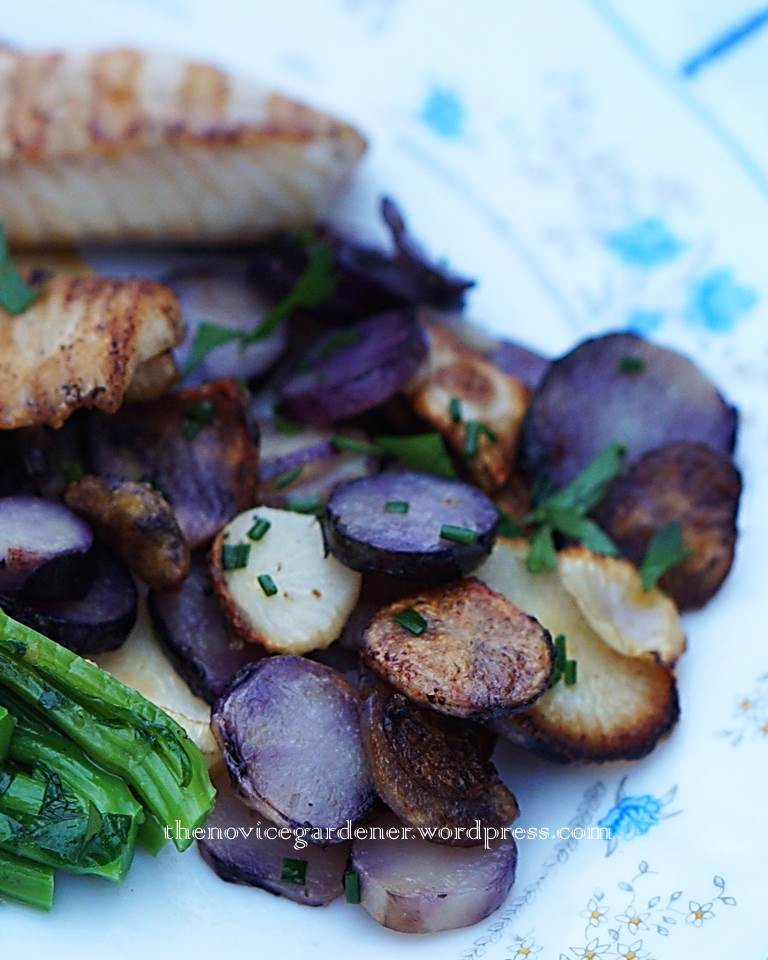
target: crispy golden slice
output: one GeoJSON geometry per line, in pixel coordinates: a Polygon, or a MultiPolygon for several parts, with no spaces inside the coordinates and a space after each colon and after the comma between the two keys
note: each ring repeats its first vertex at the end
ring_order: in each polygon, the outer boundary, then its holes
{"type": "Polygon", "coordinates": [[[138,368],[177,345],[184,333],[175,294],[156,282],[133,279],[107,279],[91,275],[79,276],[57,275],[44,283],[39,297],[25,313],[13,317],[0,309],[0,430],[40,424],[59,426],[79,407],[94,407],[111,414],[120,407],[138,368]]]}
{"type": "Polygon", "coordinates": [[[553,668],[553,650],[550,635],[533,616],[524,613],[506,598],[475,578],[469,578],[425,591],[385,607],[374,617],[365,633],[361,650],[361,658],[376,674],[409,698],[446,714],[476,720],[486,719],[526,707],[545,692],[553,668]],[[395,618],[405,611],[415,611],[425,622],[423,631],[416,635],[395,618]]]}
{"type": "Polygon", "coordinates": [[[521,381],[499,370],[445,327],[435,323],[425,323],[429,338],[429,356],[425,367],[407,391],[416,412],[443,434],[450,446],[464,456],[475,481],[486,491],[492,493],[501,489],[509,478],[512,470],[520,427],[528,404],[528,392],[521,381]],[[456,411],[454,397],[458,404],[459,420],[456,411]]]}
{"type": "MultiPolygon", "coordinates": [[[[632,759],[646,755],[675,723],[680,712],[673,672],[650,656],[648,645],[635,656],[625,654],[633,649],[633,638],[622,635],[608,643],[587,621],[572,596],[564,587],[560,565],[555,572],[531,574],[526,570],[527,541],[500,540],[490,558],[478,571],[478,577],[537,617],[553,634],[565,636],[567,657],[576,661],[576,683],[568,684],[563,677],[527,711],[496,721],[495,729],[507,738],[549,758],[563,762],[632,759]]],[[[622,584],[611,596],[620,607],[635,602],[622,584]]],[[[622,625],[634,622],[625,609],[613,618],[614,628],[621,633],[622,625]]]]}
{"type": "Polygon", "coordinates": [[[87,54],[29,54],[0,50],[0,207],[12,244],[63,243],[76,240],[157,239],[224,241],[251,239],[278,227],[307,226],[323,215],[335,192],[364,151],[365,142],[353,128],[333,118],[278,95],[256,83],[200,63],[126,48],[87,54]]]}
{"type": "Polygon", "coordinates": [[[162,591],[177,589],[190,572],[190,550],[171,507],[163,496],[148,484],[119,479],[87,475],[67,488],[64,499],[69,507],[88,518],[99,533],[115,550],[140,579],[152,589],[162,591]]]}

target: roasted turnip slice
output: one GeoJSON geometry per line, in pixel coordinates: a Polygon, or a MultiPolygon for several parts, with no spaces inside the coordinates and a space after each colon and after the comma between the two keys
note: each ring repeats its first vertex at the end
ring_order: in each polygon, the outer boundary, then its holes
{"type": "Polygon", "coordinates": [[[521,458],[529,479],[559,488],[564,486],[597,455],[614,441],[626,447],[626,463],[630,463],[650,450],[675,441],[700,441],[725,454],[733,450],[738,414],[687,357],[655,345],[631,333],[615,333],[587,340],[551,365],[534,394],[521,434],[521,458]]]}
{"type": "Polygon", "coordinates": [[[258,887],[307,906],[323,906],[341,895],[350,849],[350,843],[333,844],[326,847],[308,846],[297,852],[292,839],[268,838],[262,835],[267,828],[279,829],[242,803],[229,782],[225,765],[219,764],[210,772],[216,791],[215,807],[206,822],[206,838],[198,842],[201,855],[211,868],[225,881],[258,887]],[[297,884],[282,880],[285,859],[301,859],[306,864],[305,883],[297,884]],[[232,840],[232,830],[242,832],[232,840]]]}
{"type": "Polygon", "coordinates": [[[89,443],[92,472],[150,484],[158,489],[172,506],[183,534],[192,549],[205,545],[229,518],[252,502],[258,478],[258,452],[247,425],[244,406],[236,385],[227,379],[178,392],[153,403],[128,405],[112,416],[93,415],[89,425],[89,443]]]}
{"type": "Polygon", "coordinates": [[[431,933],[474,925],[493,913],[504,901],[514,881],[517,855],[515,842],[510,836],[494,841],[488,850],[483,847],[461,848],[432,843],[415,837],[403,838],[403,826],[393,814],[387,813],[375,821],[371,826],[384,832],[352,843],[351,865],[360,877],[361,904],[372,917],[385,927],[404,933],[431,933]]]}
{"type": "Polygon", "coordinates": [[[279,825],[293,828],[303,826],[329,831],[326,842],[337,842],[336,832],[347,820],[356,821],[369,811],[374,801],[374,791],[361,743],[357,695],[345,679],[333,669],[301,657],[283,656],[266,658],[241,670],[213,710],[212,727],[222,750],[231,778],[244,802],[279,825]]]}
{"type": "Polygon", "coordinates": [[[537,387],[550,364],[550,359],[516,342],[502,340],[497,343],[488,354],[488,360],[502,371],[515,377],[523,383],[529,390],[533,390],[537,387]]]}
{"type": "Polygon", "coordinates": [[[339,644],[348,650],[357,653],[363,641],[364,633],[373,617],[381,608],[403,598],[417,593],[423,585],[421,581],[374,574],[364,574],[362,580],[362,584],[358,601],[347,619],[339,639],[339,644]]]}
{"type": "Polygon", "coordinates": [[[16,597],[0,597],[0,605],[9,615],[81,655],[86,656],[118,648],[125,640],[136,622],[138,597],[134,581],[125,565],[107,549],[97,545],[94,551],[96,571],[95,576],[84,597],[78,600],[40,601],[23,600],[16,597]]]}
{"type": "Polygon", "coordinates": [[[260,656],[260,647],[233,641],[229,635],[225,618],[213,589],[205,556],[198,554],[193,556],[189,575],[178,591],[151,592],[148,599],[149,610],[156,633],[175,668],[195,694],[212,704],[221,694],[239,669],[260,656]]]}
{"type": "Polygon", "coordinates": [[[326,647],[336,639],[357,600],[360,588],[360,575],[344,566],[326,552],[320,525],[316,517],[267,507],[259,507],[237,515],[217,536],[211,548],[210,560],[213,583],[225,614],[238,636],[274,652],[299,654],[326,647]]]}
{"type": "Polygon", "coordinates": [[[65,506],[40,498],[28,496],[0,497],[0,593],[7,594],[21,593],[26,599],[69,599],[82,597],[88,589],[94,573],[94,565],[92,552],[93,534],[88,524],[65,506]]]}
{"type": "Polygon", "coordinates": [[[429,359],[406,389],[416,412],[444,435],[448,443],[463,457],[472,476],[481,487],[491,493],[501,488],[508,479],[514,463],[520,429],[528,403],[528,390],[520,380],[503,372],[458,338],[455,333],[436,323],[428,323],[429,359]]]}
{"type": "Polygon", "coordinates": [[[170,590],[178,588],[189,572],[190,551],[173,511],[165,498],[148,484],[114,478],[87,475],[68,487],[65,494],[65,504],[89,520],[101,538],[107,542],[140,579],[153,589],[170,590]]]}
{"type": "Polygon", "coordinates": [[[650,451],[633,465],[625,476],[614,483],[599,511],[600,522],[619,548],[638,566],[642,563],[653,535],[669,523],[680,523],[683,546],[691,552],[687,560],[667,571],[660,580],[660,585],[683,610],[701,607],[717,592],[731,569],[737,535],[736,522],[741,491],[741,478],[730,458],[702,444],[679,442],[650,451]]]}
{"type": "Polygon", "coordinates": [[[518,816],[516,799],[504,785],[490,759],[494,740],[485,728],[417,706],[384,684],[376,684],[363,701],[361,720],[363,744],[378,795],[405,823],[418,827],[448,827],[451,831],[449,838],[435,837],[440,841],[469,847],[482,842],[482,835],[467,834],[468,827],[476,827],[476,821],[487,827],[504,827],[518,816]]]}
{"type": "Polygon", "coordinates": [[[533,616],[523,612],[512,602],[474,577],[412,595],[380,610],[372,620],[365,634],[361,652],[362,659],[376,674],[410,699],[452,716],[482,720],[522,709],[534,702],[546,691],[553,666],[553,649],[550,635],[533,616]]]}
{"type": "Polygon", "coordinates": [[[412,311],[388,313],[369,318],[343,329],[329,332],[316,341],[281,387],[279,393],[281,405],[288,413],[304,422],[321,426],[362,413],[384,402],[400,390],[416,373],[427,354],[426,338],[412,311]]]}
{"type": "MultiPolygon", "coordinates": [[[[175,270],[164,278],[164,282],[173,289],[178,298],[187,327],[185,341],[177,351],[177,358],[182,369],[189,358],[190,348],[202,323],[213,324],[244,334],[253,333],[269,311],[269,303],[250,280],[245,267],[230,263],[205,266],[189,266],[175,270]]],[[[286,336],[283,326],[279,325],[272,334],[243,348],[235,341],[224,343],[209,352],[201,362],[191,370],[187,382],[199,383],[218,378],[251,378],[262,374],[272,366],[284,349],[286,336]]]]}
{"type": "Polygon", "coordinates": [[[326,542],[329,548],[344,564],[357,570],[399,577],[444,580],[459,577],[473,570],[492,549],[499,520],[497,510],[489,499],[477,489],[461,482],[408,471],[387,471],[376,476],[358,479],[336,486],[329,499],[324,524],[326,542]]]}
{"type": "MultiPolygon", "coordinates": [[[[565,588],[559,571],[530,574],[526,569],[527,541],[500,540],[488,561],[478,571],[478,576],[540,620],[553,634],[565,637],[567,658],[576,662],[575,682],[570,683],[567,673],[527,711],[494,721],[494,729],[512,741],[554,760],[597,762],[641,757],[650,752],[663,735],[671,729],[680,715],[675,680],[670,670],[656,661],[647,645],[640,651],[633,637],[616,636],[604,627],[601,637],[585,618],[571,594],[565,588]]],[[[622,605],[635,603],[632,592],[619,587],[612,594],[613,601],[622,605]]],[[[624,622],[636,625],[636,613],[623,611],[612,619],[617,632],[624,622]]]]}

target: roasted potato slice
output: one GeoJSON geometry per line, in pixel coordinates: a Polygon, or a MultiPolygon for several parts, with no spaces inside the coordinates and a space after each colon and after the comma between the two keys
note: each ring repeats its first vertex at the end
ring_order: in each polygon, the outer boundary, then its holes
{"type": "MultiPolygon", "coordinates": [[[[595,762],[642,757],[651,751],[661,737],[674,726],[680,711],[673,672],[650,657],[647,649],[639,656],[627,656],[605,641],[589,624],[564,584],[560,571],[531,574],[526,570],[527,541],[500,540],[488,561],[477,571],[480,578],[540,619],[553,634],[565,636],[567,656],[577,661],[577,681],[570,686],[562,679],[525,712],[496,721],[493,728],[512,741],[559,762],[580,761],[595,762]]],[[[614,599],[621,604],[633,602],[630,593],[617,590],[614,599]]],[[[627,618],[626,611],[614,620],[617,627],[627,618]]],[[[625,650],[632,649],[632,642],[622,640],[625,650]]]]}
{"type": "Polygon", "coordinates": [[[425,366],[406,390],[417,413],[442,433],[451,447],[464,456],[467,439],[468,424],[474,421],[485,426],[493,436],[482,430],[475,437],[477,452],[466,456],[470,473],[481,488],[492,494],[503,487],[512,472],[519,432],[528,404],[528,391],[519,379],[503,372],[458,338],[455,333],[436,323],[427,323],[429,354],[425,366]],[[458,401],[460,416],[455,422],[451,402],[454,397],[458,401]]]}
{"type": "Polygon", "coordinates": [[[69,507],[87,518],[102,536],[141,580],[154,590],[172,590],[179,587],[188,574],[190,565],[190,550],[171,507],[165,498],[148,484],[119,479],[88,475],[67,487],[64,499],[69,507]]]}
{"type": "Polygon", "coordinates": [[[739,472],[728,457],[701,443],[677,442],[654,449],[634,463],[626,475],[614,483],[600,509],[599,516],[602,526],[622,551],[637,565],[641,564],[654,533],[666,524],[676,521],[681,524],[683,545],[690,551],[689,559],[665,572],[659,584],[676,602],[680,610],[694,609],[703,606],[720,588],[732,565],[737,534],[736,521],[741,491],[741,480],[739,472]]]}
{"type": "Polygon", "coordinates": [[[521,709],[536,701],[546,690],[553,666],[554,656],[550,635],[533,616],[524,613],[513,603],[475,578],[468,578],[441,587],[425,591],[385,607],[374,617],[365,633],[361,650],[362,659],[376,674],[412,700],[425,704],[442,713],[469,719],[487,719],[521,709]],[[416,625],[406,628],[403,619],[416,625]]]}
{"type": "Polygon", "coordinates": [[[362,706],[361,727],[364,748],[378,795],[407,824],[418,827],[447,827],[456,832],[448,842],[460,846],[471,846],[483,842],[480,835],[474,838],[466,836],[466,830],[480,821],[483,826],[502,827],[515,820],[519,812],[515,798],[501,781],[490,759],[494,739],[485,728],[420,707],[386,685],[378,684],[369,690],[362,706]]]}

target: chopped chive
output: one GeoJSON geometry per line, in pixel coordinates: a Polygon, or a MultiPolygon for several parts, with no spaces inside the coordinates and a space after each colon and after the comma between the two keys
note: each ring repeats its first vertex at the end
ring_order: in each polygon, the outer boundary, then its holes
{"type": "Polygon", "coordinates": [[[353,904],[359,904],[361,900],[360,885],[359,874],[355,871],[349,870],[345,872],[343,880],[346,902],[353,904]]]}
{"type": "Polygon", "coordinates": [[[247,533],[248,538],[253,541],[258,541],[262,539],[271,526],[270,521],[254,515],[254,523],[247,533]]]}
{"type": "Polygon", "coordinates": [[[278,593],[278,588],[271,576],[267,574],[263,574],[258,576],[257,580],[262,589],[263,593],[268,597],[273,596],[278,593]]]}
{"type": "Polygon", "coordinates": [[[303,469],[300,465],[277,476],[275,480],[275,488],[282,489],[294,482],[301,474],[303,469]]]}
{"type": "Polygon", "coordinates": [[[564,635],[560,634],[555,637],[554,642],[556,657],[556,662],[561,665],[565,662],[566,656],[566,639],[564,635]]]}
{"type": "Polygon", "coordinates": [[[470,545],[476,543],[478,538],[477,532],[470,529],[454,525],[446,524],[441,527],[440,532],[440,538],[464,545],[470,545]]]}
{"type": "Polygon", "coordinates": [[[277,416],[274,420],[274,427],[280,434],[293,435],[298,434],[304,430],[303,424],[282,416],[277,416]]]}
{"type": "Polygon", "coordinates": [[[563,672],[564,681],[566,685],[575,685],[577,678],[577,661],[570,659],[565,661],[563,672]]]}
{"type": "Polygon", "coordinates": [[[631,375],[635,375],[641,373],[645,368],[645,362],[642,358],[633,356],[625,356],[620,358],[618,365],[620,372],[631,375]]]}
{"type": "Polygon", "coordinates": [[[493,431],[485,424],[481,421],[475,420],[466,421],[465,431],[464,448],[464,453],[467,457],[472,458],[477,454],[479,447],[479,441],[481,436],[486,436],[491,443],[495,443],[497,438],[493,431]]]}
{"type": "Polygon", "coordinates": [[[221,564],[223,570],[232,570],[241,569],[247,566],[250,550],[250,544],[223,544],[221,548],[221,564]]]}
{"type": "Polygon", "coordinates": [[[307,861],[299,859],[286,858],[282,860],[281,875],[281,881],[293,885],[302,886],[306,883],[307,861]]]}
{"type": "Polygon", "coordinates": [[[408,608],[393,616],[392,619],[411,633],[416,636],[422,635],[427,626],[427,622],[423,616],[411,608],[408,608]]]}
{"type": "Polygon", "coordinates": [[[462,418],[461,402],[458,397],[452,396],[449,402],[448,409],[452,423],[457,424],[461,422],[462,418]]]}
{"type": "Polygon", "coordinates": [[[381,451],[377,445],[352,437],[340,435],[336,435],[330,439],[336,449],[342,451],[349,451],[367,454],[380,455],[381,451]]]}
{"type": "Polygon", "coordinates": [[[184,413],[184,422],[182,428],[182,432],[185,439],[192,440],[196,437],[204,426],[209,424],[213,421],[215,414],[215,408],[212,400],[208,399],[200,402],[187,408],[184,413]]]}
{"type": "Polygon", "coordinates": [[[324,504],[320,496],[295,497],[288,502],[287,507],[291,511],[304,514],[317,514],[322,512],[324,504]]]}
{"type": "Polygon", "coordinates": [[[498,535],[506,537],[519,538],[524,536],[524,530],[510,515],[502,511],[500,514],[500,520],[498,530],[498,535]]]}
{"type": "Polygon", "coordinates": [[[407,514],[409,511],[409,502],[403,501],[388,501],[385,505],[385,511],[394,514],[407,514]]]}

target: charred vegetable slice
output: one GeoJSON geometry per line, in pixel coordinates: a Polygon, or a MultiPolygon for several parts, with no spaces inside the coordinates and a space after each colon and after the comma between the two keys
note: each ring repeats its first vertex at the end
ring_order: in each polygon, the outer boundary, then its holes
{"type": "Polygon", "coordinates": [[[521,433],[521,456],[529,479],[558,488],[564,486],[601,451],[614,442],[624,445],[628,464],[652,449],[676,441],[699,441],[722,453],[732,452],[737,425],[737,413],[687,357],[654,345],[632,333],[615,333],[585,341],[565,356],[553,362],[535,392],[521,433]],[[626,370],[628,357],[642,365],[633,372],[626,370]]]}
{"type": "MultiPolygon", "coordinates": [[[[526,711],[494,722],[497,732],[520,744],[557,761],[602,761],[639,758],[650,752],[662,736],[670,730],[680,714],[674,675],[651,656],[647,644],[638,657],[625,654],[636,649],[636,640],[622,633],[616,639],[603,627],[604,637],[598,634],[582,614],[572,595],[565,589],[559,571],[530,574],[525,566],[528,547],[526,542],[501,540],[478,574],[483,580],[541,620],[553,634],[564,638],[568,657],[577,663],[576,683],[559,682],[526,711]]],[[[636,624],[638,611],[624,610],[611,621],[618,632],[623,623],[636,624]]],[[[636,603],[631,591],[618,590],[612,596],[620,604],[636,603]]]]}
{"type": "Polygon", "coordinates": [[[689,557],[666,571],[658,584],[671,595],[681,609],[698,608],[707,602],[720,588],[732,565],[737,534],[736,521],[741,491],[741,477],[729,458],[702,444],[681,442],[667,445],[649,452],[632,466],[626,475],[614,484],[600,510],[600,521],[622,551],[638,566],[642,564],[654,535],[669,523],[677,523],[680,527],[683,548],[690,551],[689,557]]]}
{"type": "Polygon", "coordinates": [[[217,792],[216,805],[207,822],[208,836],[198,844],[203,858],[223,880],[258,887],[308,906],[321,906],[333,901],[341,894],[344,874],[348,860],[350,845],[346,843],[333,844],[324,848],[310,845],[297,853],[293,840],[258,837],[258,831],[277,828],[241,802],[228,779],[225,766],[220,765],[211,772],[217,792]],[[299,857],[306,864],[304,882],[300,884],[286,882],[282,877],[284,860],[299,857]],[[251,831],[250,835],[235,840],[215,838],[216,828],[222,831],[232,827],[251,831]]]}
{"type": "Polygon", "coordinates": [[[88,475],[67,487],[65,502],[72,509],[88,518],[98,533],[148,586],[154,589],[167,590],[178,588],[189,572],[190,552],[173,511],[165,498],[146,483],[88,475]]]}
{"type": "Polygon", "coordinates": [[[93,574],[93,534],[88,524],[63,505],[35,497],[13,496],[0,499],[0,592],[7,594],[22,594],[25,598],[58,599],[82,596],[87,590],[93,574]]]}
{"type": "Polygon", "coordinates": [[[243,512],[229,523],[214,540],[210,558],[214,587],[227,617],[238,636],[247,641],[260,644],[271,651],[298,654],[325,647],[338,637],[347,618],[356,603],[360,588],[360,576],[326,553],[320,525],[316,517],[265,507],[243,512]],[[264,536],[255,541],[248,535],[259,519],[269,521],[270,527],[264,536]]]}
{"type": "Polygon", "coordinates": [[[375,821],[370,830],[378,829],[382,833],[352,843],[351,866],[359,874],[362,905],[371,916],[385,927],[405,933],[430,933],[473,925],[493,913],[504,901],[514,881],[517,857],[515,841],[509,837],[495,841],[487,851],[484,847],[461,848],[428,842],[422,838],[402,838],[403,825],[391,814],[386,814],[375,821]]]}
{"type": "Polygon", "coordinates": [[[362,659],[375,673],[409,698],[445,714],[472,719],[486,719],[521,709],[534,702],[545,692],[552,671],[554,654],[550,636],[537,620],[475,578],[470,578],[406,598],[380,610],[367,629],[361,650],[362,659]],[[405,611],[411,611],[427,622],[425,629],[418,635],[403,625],[400,618],[405,611]]]}
{"type": "Polygon", "coordinates": [[[230,639],[225,618],[214,592],[205,557],[198,554],[193,557],[189,576],[178,591],[150,593],[148,605],[155,630],[176,670],[184,679],[193,693],[212,704],[216,700],[239,669],[259,656],[259,648],[252,645],[245,646],[230,639]]]}
{"type": "Polygon", "coordinates": [[[0,597],[0,605],[14,618],[79,654],[90,655],[117,648],[124,642],[136,622],[138,596],[134,581],[124,564],[102,546],[96,546],[95,551],[96,574],[85,596],[78,600],[40,601],[28,601],[15,597],[0,597]]]}
{"type": "Polygon", "coordinates": [[[258,453],[247,426],[244,407],[237,387],[232,381],[222,380],[178,392],[153,403],[129,405],[113,416],[93,415],[89,424],[89,444],[92,472],[152,484],[172,506],[183,534],[192,549],[206,544],[232,515],[251,503],[258,478],[258,453]]]}
{"type": "Polygon", "coordinates": [[[212,723],[231,777],[245,803],[279,825],[291,827],[306,826],[330,832],[325,842],[338,842],[335,833],[348,820],[356,821],[366,814],[374,801],[373,786],[362,749],[356,694],[344,678],[332,669],[304,658],[283,656],[267,658],[242,670],[214,708],[212,723]]]}
{"type": "Polygon", "coordinates": [[[490,758],[493,748],[493,739],[485,728],[419,707],[382,683],[369,691],[363,703],[361,722],[364,746],[378,795],[405,823],[418,827],[449,827],[454,832],[448,842],[467,847],[482,842],[481,836],[466,836],[466,830],[478,821],[484,826],[502,827],[508,824],[519,815],[516,800],[500,780],[490,758]]]}
{"type": "Polygon", "coordinates": [[[408,471],[387,471],[377,476],[350,481],[335,488],[329,500],[324,526],[327,545],[343,563],[357,570],[400,577],[424,578],[433,580],[454,578],[472,571],[492,549],[498,524],[498,515],[495,507],[484,494],[464,483],[408,471]],[[466,532],[466,536],[459,540],[442,535],[447,526],[466,532]],[[394,513],[386,507],[393,502],[408,502],[408,512],[394,513]]]}
{"type": "Polygon", "coordinates": [[[384,402],[400,390],[414,375],[425,358],[427,350],[424,333],[411,312],[393,312],[369,318],[343,330],[345,341],[339,346],[339,331],[332,331],[320,338],[303,357],[292,375],[280,388],[280,404],[291,415],[304,422],[321,426],[362,413],[384,402]]]}
{"type": "Polygon", "coordinates": [[[407,389],[416,412],[444,435],[449,445],[463,457],[472,476],[483,489],[493,492],[501,488],[508,479],[514,462],[519,432],[527,406],[528,392],[522,382],[496,368],[479,353],[462,343],[455,334],[442,326],[433,323],[427,325],[429,340],[429,358],[423,369],[407,389]]]}

